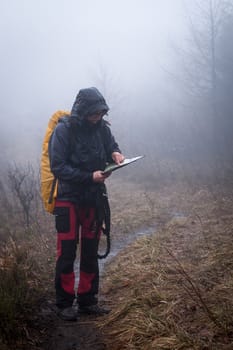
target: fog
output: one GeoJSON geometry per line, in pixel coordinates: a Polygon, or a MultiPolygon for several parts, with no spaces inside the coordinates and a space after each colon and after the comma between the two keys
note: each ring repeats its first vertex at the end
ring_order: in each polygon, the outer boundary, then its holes
{"type": "Polygon", "coordinates": [[[126,84],[130,88],[150,78],[151,72],[155,78],[160,69],[159,64],[168,59],[166,50],[170,40],[181,34],[180,1],[134,1],[130,0],[117,2],[104,0],[96,1],[68,1],[56,0],[34,2],[29,0],[14,1],[1,1],[1,11],[2,15],[1,26],[1,77],[3,106],[6,110],[15,112],[15,104],[20,104],[26,111],[39,105],[49,106],[61,104],[70,104],[79,88],[95,83],[100,67],[104,68],[113,78],[119,81],[119,85],[126,84]],[[9,103],[14,98],[15,103],[9,103]]]}
{"type": "Polygon", "coordinates": [[[151,80],[158,81],[161,76],[161,64],[169,61],[168,50],[169,44],[174,38],[178,39],[182,34],[181,4],[179,0],[174,1],[114,1],[102,0],[98,1],[56,0],[34,2],[29,0],[20,1],[15,0],[1,1],[0,8],[2,16],[0,36],[1,50],[0,64],[1,78],[1,118],[9,127],[9,133],[13,132],[15,138],[15,130],[20,134],[23,129],[28,133],[34,132],[39,124],[43,128],[50,114],[55,110],[61,108],[69,109],[79,89],[90,86],[96,86],[111,100],[111,94],[131,98],[140,86],[150,87],[151,80]],[[105,87],[103,80],[105,75],[108,81],[105,87]]]}
{"type": "MultiPolygon", "coordinates": [[[[225,55],[228,31],[226,21],[224,35],[215,37],[217,57],[210,57],[207,35],[210,35],[209,21],[213,16],[216,26],[232,14],[231,8],[222,6],[232,1],[206,0],[142,0],[101,0],[97,1],[61,0],[41,0],[37,2],[29,0],[2,0],[0,4],[1,15],[0,34],[1,56],[0,55],[1,112],[0,116],[2,125],[0,145],[3,149],[0,161],[38,159],[40,155],[41,145],[48,119],[52,113],[58,109],[70,109],[78,89],[95,85],[104,94],[111,109],[109,116],[113,130],[128,156],[147,152],[150,160],[152,153],[160,163],[167,157],[174,158],[187,157],[187,151],[200,154],[200,144],[206,150],[212,143],[207,146],[202,143],[211,139],[209,129],[213,130],[211,115],[216,101],[222,106],[227,104],[219,98],[225,94],[221,84],[216,84],[216,79],[223,76],[222,67],[223,63],[214,59],[225,55]],[[200,58],[204,51],[206,58],[205,67],[200,58]],[[210,66],[215,72],[215,78],[210,72],[210,66]],[[206,126],[211,119],[210,128],[206,126]],[[209,17],[205,14],[211,10],[209,17]],[[216,86],[222,88],[217,91],[216,86]],[[204,136],[200,142],[200,135],[204,136]]],[[[230,106],[225,113],[229,116],[232,110],[230,106]]],[[[233,57],[232,52],[228,52],[229,57],[233,57]]]]}

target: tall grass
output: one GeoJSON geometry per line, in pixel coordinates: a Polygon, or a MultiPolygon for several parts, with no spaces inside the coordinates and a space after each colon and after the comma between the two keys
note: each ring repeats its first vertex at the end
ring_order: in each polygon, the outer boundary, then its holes
{"type": "MultiPolygon", "coordinates": [[[[1,221],[0,234],[1,243],[0,250],[0,348],[5,350],[18,349],[32,349],[37,341],[34,330],[39,310],[38,304],[46,289],[52,268],[50,261],[52,255],[49,242],[54,243],[52,239],[49,240],[49,222],[39,207],[34,206],[31,212],[30,223],[23,220],[23,209],[19,206],[13,193],[8,189],[7,184],[0,181],[0,206],[1,204],[0,217],[1,221]],[[38,220],[39,216],[41,220],[40,226],[38,220]]],[[[40,332],[40,326],[36,331],[40,332]]]]}
{"type": "MultiPolygon", "coordinates": [[[[179,198],[180,211],[186,209],[184,217],[173,217],[161,230],[150,237],[141,238],[119,255],[106,273],[106,282],[104,290],[112,307],[112,312],[101,323],[102,332],[108,348],[113,350],[132,349],[155,350],[165,349],[174,350],[193,349],[197,350],[210,349],[223,350],[232,349],[233,339],[233,303],[232,299],[233,289],[233,252],[232,231],[233,227],[232,198],[225,193],[212,192],[205,189],[190,194],[184,190],[179,198]]],[[[174,193],[170,193],[171,203],[174,193]]]]}
{"type": "Polygon", "coordinates": [[[31,312],[31,307],[33,304],[33,289],[30,283],[30,278],[32,274],[31,270],[32,264],[25,249],[25,244],[19,246],[11,238],[1,253],[0,278],[0,338],[3,343],[10,344],[26,338],[28,323],[29,320],[28,313],[31,312]]]}

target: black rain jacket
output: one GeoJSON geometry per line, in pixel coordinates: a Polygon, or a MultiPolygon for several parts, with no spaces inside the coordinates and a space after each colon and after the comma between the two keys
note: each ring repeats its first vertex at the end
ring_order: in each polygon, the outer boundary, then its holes
{"type": "Polygon", "coordinates": [[[96,88],[81,89],[77,96],[71,111],[71,116],[61,118],[51,137],[49,147],[49,152],[51,169],[54,175],[58,180],[58,192],[57,199],[60,200],[79,202],[83,205],[92,205],[89,203],[83,203],[89,194],[93,197],[94,190],[102,185],[93,182],[93,172],[99,170],[104,170],[107,162],[112,162],[111,156],[114,151],[121,152],[112,134],[107,122],[103,119],[96,124],[92,124],[87,121],[86,117],[99,111],[106,113],[109,109],[103,97],[96,88]]]}

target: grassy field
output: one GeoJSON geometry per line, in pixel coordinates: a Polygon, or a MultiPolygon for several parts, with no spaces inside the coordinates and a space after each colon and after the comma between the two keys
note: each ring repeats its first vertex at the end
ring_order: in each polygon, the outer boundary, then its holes
{"type": "MultiPolygon", "coordinates": [[[[104,291],[112,308],[111,314],[106,317],[101,327],[108,349],[116,350],[129,349],[178,349],[233,349],[233,272],[233,245],[232,240],[233,218],[232,207],[233,199],[228,190],[207,188],[197,189],[186,189],[181,185],[173,187],[165,187],[159,191],[147,193],[145,197],[149,206],[154,202],[154,219],[164,224],[152,235],[143,237],[137,240],[118,255],[107,268],[105,275],[104,291]]],[[[143,204],[142,212],[145,208],[145,204],[138,200],[138,205],[143,204]]]]}
{"type": "MultiPolygon", "coordinates": [[[[233,259],[232,238],[233,216],[232,212],[233,196],[229,188],[223,188],[200,186],[189,186],[185,183],[159,186],[130,183],[116,176],[108,179],[108,189],[112,213],[112,249],[117,252],[128,241],[132,241],[114,257],[106,261],[104,274],[101,278],[101,294],[112,310],[109,315],[96,321],[96,325],[102,334],[102,339],[106,349],[112,350],[123,349],[168,349],[172,350],[181,349],[233,349],[233,304],[232,300],[233,284],[232,271],[233,259]],[[150,234],[137,236],[137,232],[147,231],[150,226],[150,234]]],[[[54,299],[53,280],[55,261],[55,239],[53,218],[41,212],[40,220],[25,230],[21,227],[12,227],[9,221],[5,221],[4,228],[9,234],[9,239],[2,245],[0,259],[0,275],[1,279],[0,296],[0,348],[4,350],[13,349],[41,349],[40,341],[49,329],[49,325],[42,325],[40,315],[37,311],[44,299],[54,299]]]]}

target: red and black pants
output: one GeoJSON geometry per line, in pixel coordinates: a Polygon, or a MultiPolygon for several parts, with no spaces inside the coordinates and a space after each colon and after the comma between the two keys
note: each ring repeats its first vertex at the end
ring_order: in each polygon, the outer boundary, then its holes
{"type": "Polygon", "coordinates": [[[80,252],[79,275],[77,294],[78,302],[80,306],[84,306],[96,304],[99,285],[98,249],[101,230],[97,228],[94,208],[79,208],[74,203],[67,201],[56,201],[56,205],[54,210],[57,235],[57,255],[55,280],[56,300],[57,307],[61,308],[65,308],[72,305],[75,297],[75,281],[76,279],[74,265],[76,257],[77,243],[80,242],[80,252]]]}

